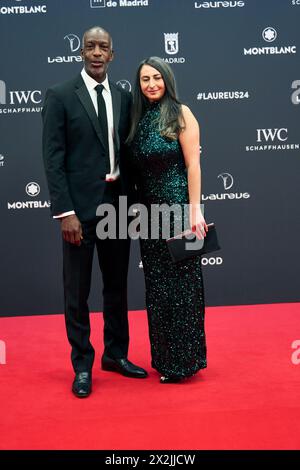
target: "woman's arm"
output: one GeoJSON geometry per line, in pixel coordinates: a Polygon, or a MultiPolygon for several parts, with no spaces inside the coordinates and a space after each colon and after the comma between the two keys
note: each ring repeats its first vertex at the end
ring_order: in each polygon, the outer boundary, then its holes
{"type": "Polygon", "coordinates": [[[182,112],[184,120],[184,127],[179,136],[179,141],[182,148],[187,170],[190,213],[190,225],[193,231],[195,231],[198,238],[203,238],[206,234],[207,226],[201,211],[200,205],[201,199],[201,178],[200,155],[200,131],[198,123],[193,114],[187,106],[182,105],[182,112]]]}

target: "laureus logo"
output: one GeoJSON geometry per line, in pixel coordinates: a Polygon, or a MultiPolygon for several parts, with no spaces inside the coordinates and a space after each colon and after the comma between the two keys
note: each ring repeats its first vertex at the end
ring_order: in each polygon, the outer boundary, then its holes
{"type": "Polygon", "coordinates": [[[205,9],[212,8],[214,9],[222,7],[225,8],[244,7],[245,3],[245,2],[240,0],[238,1],[231,0],[227,1],[205,1],[203,2],[195,1],[194,5],[196,9],[201,8],[205,9]]]}
{"type": "Polygon", "coordinates": [[[228,173],[222,173],[218,175],[218,178],[221,178],[223,182],[224,188],[225,190],[229,190],[233,185],[233,180],[234,182],[232,175],[228,173]]]}
{"type": "Polygon", "coordinates": [[[71,52],[73,52],[77,51],[80,47],[80,40],[78,36],[74,34],[69,34],[64,37],[65,41],[67,39],[69,42],[71,52]]]}
{"type": "MultiPolygon", "coordinates": [[[[246,199],[250,198],[250,194],[247,192],[226,192],[224,193],[212,193],[208,195],[202,195],[202,201],[210,200],[214,201],[219,200],[229,200],[246,199]]],[[[225,191],[229,191],[233,186],[234,182],[234,178],[231,174],[227,172],[223,172],[216,177],[221,180],[225,191]]]]}
{"type": "MultiPolygon", "coordinates": [[[[80,54],[76,55],[71,55],[63,56],[49,57],[48,55],[47,62],[50,63],[65,63],[82,62],[82,58],[80,54]]],[[[81,45],[81,43],[80,38],[76,35],[72,33],[70,33],[65,36],[64,35],[64,40],[68,42],[70,49],[71,52],[73,53],[78,51],[81,45]]]]}
{"type": "Polygon", "coordinates": [[[131,92],[132,87],[130,82],[129,81],[125,79],[122,79],[116,82],[116,84],[120,86],[123,89],[127,91],[131,92]]]}

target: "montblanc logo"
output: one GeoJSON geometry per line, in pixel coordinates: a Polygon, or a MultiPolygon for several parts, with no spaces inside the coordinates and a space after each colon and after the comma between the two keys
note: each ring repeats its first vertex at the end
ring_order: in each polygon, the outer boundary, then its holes
{"type": "MultiPolygon", "coordinates": [[[[82,62],[82,58],[80,54],[76,55],[72,55],[60,56],[52,57],[48,56],[47,62],[50,63],[65,63],[82,62]]],[[[71,53],[77,52],[80,48],[81,44],[80,38],[76,35],[72,33],[70,33],[66,35],[65,34],[64,39],[68,44],[71,53]]]]}
{"type": "MultiPolygon", "coordinates": [[[[49,208],[50,206],[50,201],[44,201],[33,199],[35,200],[30,200],[24,201],[20,201],[8,202],[7,205],[8,210],[23,209],[34,209],[49,208]]],[[[32,198],[36,198],[40,193],[41,189],[39,184],[32,181],[25,185],[25,191],[28,196],[32,198]]]]}
{"type": "MultiPolygon", "coordinates": [[[[260,55],[293,54],[297,53],[296,45],[289,45],[287,46],[274,46],[252,47],[248,49],[244,47],[243,55],[260,55]]],[[[268,43],[272,43],[276,40],[278,35],[276,30],[273,26],[269,26],[264,28],[262,32],[262,38],[268,43]]]]}
{"type": "Polygon", "coordinates": [[[34,107],[42,102],[42,94],[41,90],[8,90],[7,87],[6,82],[0,79],[0,114],[30,113],[42,112],[42,107],[34,107]]]}
{"type": "Polygon", "coordinates": [[[246,2],[242,1],[234,1],[230,0],[232,1],[215,1],[195,2],[193,6],[197,9],[204,8],[204,9],[213,8],[221,8],[219,7],[227,8],[244,7],[246,2]]]}
{"type": "Polygon", "coordinates": [[[295,90],[292,94],[291,96],[291,100],[294,105],[299,105],[300,103],[300,80],[294,80],[291,85],[291,88],[295,90]]]}
{"type": "MultiPolygon", "coordinates": [[[[249,199],[251,195],[247,192],[226,192],[224,193],[212,193],[208,195],[202,195],[202,201],[206,201],[209,200],[213,201],[220,200],[228,200],[249,199]]],[[[216,177],[221,180],[225,191],[228,191],[233,187],[234,183],[234,179],[232,175],[229,173],[225,172],[220,174],[216,177]]]]}
{"type": "Polygon", "coordinates": [[[28,195],[32,197],[36,197],[40,192],[40,188],[39,184],[34,182],[31,182],[27,184],[25,190],[27,194],[28,195]]]}
{"type": "Polygon", "coordinates": [[[277,31],[272,27],[268,27],[263,30],[262,35],[263,39],[268,42],[273,42],[277,37],[277,31]]]}
{"type": "Polygon", "coordinates": [[[176,33],[163,33],[164,35],[164,45],[165,51],[170,57],[165,58],[164,61],[167,63],[184,63],[186,58],[182,57],[172,57],[175,56],[179,51],[179,34],[178,32],[176,33]]]}
{"type": "Polygon", "coordinates": [[[129,81],[125,79],[122,79],[116,82],[116,84],[120,86],[123,89],[129,92],[131,92],[132,87],[130,82],[129,81]]]}
{"type": "Polygon", "coordinates": [[[5,157],[4,156],[0,154],[0,167],[3,167],[4,165],[5,157]]]}
{"type": "Polygon", "coordinates": [[[250,95],[249,91],[211,91],[207,92],[199,92],[197,95],[197,100],[209,101],[224,100],[234,100],[249,99],[250,95]]]}
{"type": "MultiPolygon", "coordinates": [[[[10,6],[1,6],[0,9],[0,15],[13,14],[43,14],[47,13],[47,6],[45,5],[37,5],[33,6],[21,5],[13,5],[12,2],[10,6]]],[[[19,3],[23,0],[14,0],[19,3]]]]}
{"type": "Polygon", "coordinates": [[[113,0],[90,0],[90,6],[91,8],[120,7],[145,7],[149,6],[149,0],[117,0],[119,1],[113,0]]]}
{"type": "Polygon", "coordinates": [[[287,142],[289,138],[288,133],[288,128],[260,128],[256,130],[256,144],[252,145],[246,145],[246,151],[258,151],[297,150],[299,149],[299,143],[289,143],[287,142]]]}

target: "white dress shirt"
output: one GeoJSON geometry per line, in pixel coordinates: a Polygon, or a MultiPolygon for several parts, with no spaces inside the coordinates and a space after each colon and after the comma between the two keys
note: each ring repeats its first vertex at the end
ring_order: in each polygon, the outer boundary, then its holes
{"type": "MultiPolygon", "coordinates": [[[[114,144],[114,133],[113,110],[111,93],[108,78],[107,74],[105,80],[101,83],[104,88],[102,94],[106,107],[108,130],[109,157],[110,161],[110,173],[106,175],[106,181],[112,181],[116,180],[119,176],[119,167],[116,163],[115,159],[114,144]]],[[[83,67],[81,74],[83,80],[88,91],[95,109],[97,116],[98,114],[97,91],[96,92],[95,87],[100,84],[90,76],[87,73],[83,67]]],[[[74,214],[74,211],[70,211],[57,215],[52,218],[59,218],[74,214]]]]}

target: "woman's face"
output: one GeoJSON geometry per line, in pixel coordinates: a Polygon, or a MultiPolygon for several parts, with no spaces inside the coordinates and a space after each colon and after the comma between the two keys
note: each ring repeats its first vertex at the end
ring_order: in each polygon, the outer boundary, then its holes
{"type": "Polygon", "coordinates": [[[163,78],[161,74],[158,70],[151,66],[146,64],[141,67],[140,73],[140,84],[141,90],[144,96],[151,102],[159,101],[163,97],[165,93],[165,84],[163,78]]]}

